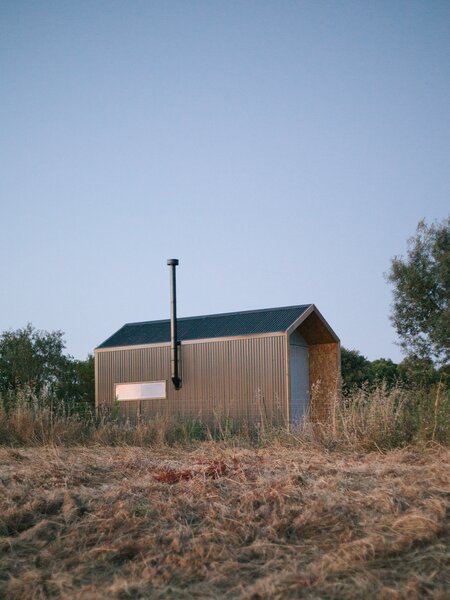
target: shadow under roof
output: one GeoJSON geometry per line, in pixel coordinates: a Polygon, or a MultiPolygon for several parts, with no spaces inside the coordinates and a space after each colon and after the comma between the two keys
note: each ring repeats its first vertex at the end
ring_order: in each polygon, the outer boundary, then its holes
{"type": "MultiPolygon", "coordinates": [[[[190,317],[177,318],[178,340],[182,341],[270,333],[285,332],[312,304],[264,309],[190,317]]],[[[104,342],[98,346],[99,349],[170,342],[170,319],[126,324],[104,342]]]]}

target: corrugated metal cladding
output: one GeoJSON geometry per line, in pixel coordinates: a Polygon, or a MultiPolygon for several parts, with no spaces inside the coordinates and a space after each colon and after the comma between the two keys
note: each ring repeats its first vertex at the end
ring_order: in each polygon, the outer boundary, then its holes
{"type": "Polygon", "coordinates": [[[181,362],[183,386],[180,391],[175,391],[170,381],[170,345],[127,349],[104,350],[96,353],[98,379],[97,398],[98,407],[111,406],[115,398],[114,383],[121,383],[167,379],[167,398],[162,400],[124,401],[119,403],[122,415],[133,419],[139,414],[144,417],[160,416],[175,417],[191,416],[204,419],[231,418],[235,421],[266,421],[283,424],[287,423],[286,360],[286,336],[280,335],[188,343],[181,344],[181,362]]]}

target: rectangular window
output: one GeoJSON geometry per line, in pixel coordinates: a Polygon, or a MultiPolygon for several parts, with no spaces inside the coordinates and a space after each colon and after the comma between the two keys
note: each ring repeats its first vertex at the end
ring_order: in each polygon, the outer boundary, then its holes
{"type": "Polygon", "coordinates": [[[115,384],[115,390],[116,397],[119,401],[132,400],[161,399],[166,399],[166,380],[162,381],[157,381],[137,383],[131,383],[115,384]]]}

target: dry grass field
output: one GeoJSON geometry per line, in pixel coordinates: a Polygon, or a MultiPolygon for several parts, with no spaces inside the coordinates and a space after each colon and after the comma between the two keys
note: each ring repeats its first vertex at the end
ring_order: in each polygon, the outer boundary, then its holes
{"type": "Polygon", "coordinates": [[[0,598],[7,600],[55,598],[79,599],[214,598],[272,599],[291,598],[382,599],[449,598],[449,452],[438,446],[375,452],[351,450],[331,451],[310,443],[293,444],[274,444],[256,448],[207,442],[186,448],[74,447],[0,448],[0,598]]]}

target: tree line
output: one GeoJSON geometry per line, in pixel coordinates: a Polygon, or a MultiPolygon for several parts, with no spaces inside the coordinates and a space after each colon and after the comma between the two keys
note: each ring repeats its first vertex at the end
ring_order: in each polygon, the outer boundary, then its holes
{"type": "MultiPolygon", "coordinates": [[[[386,278],[393,287],[393,303],[390,317],[398,335],[405,359],[397,365],[391,359],[381,358],[371,362],[358,351],[342,348],[342,380],[344,394],[365,386],[373,386],[383,382],[387,387],[396,385],[430,387],[440,382],[450,388],[450,312],[449,308],[450,286],[450,217],[439,223],[427,224],[423,221],[419,222],[415,235],[408,240],[407,257],[394,257],[386,278]]],[[[79,412],[93,408],[95,401],[94,357],[90,355],[83,361],[64,354],[65,346],[63,331],[39,331],[30,324],[20,329],[3,332],[0,336],[0,400],[6,410],[21,394],[73,407],[79,412]]]]}
{"type": "Polygon", "coordinates": [[[383,383],[389,388],[399,385],[406,387],[430,388],[442,382],[446,387],[450,387],[450,365],[445,365],[438,368],[429,358],[420,358],[414,355],[408,356],[398,364],[389,359],[381,358],[371,361],[356,350],[351,350],[341,347],[341,366],[342,386],[344,394],[349,394],[356,388],[368,387],[369,389],[383,383]]]}
{"type": "Polygon", "coordinates": [[[59,330],[50,332],[38,330],[29,324],[22,328],[3,332],[0,336],[0,398],[5,409],[16,403],[20,395],[30,398],[38,398],[41,403],[46,400],[50,403],[56,402],[61,406],[71,407],[80,413],[93,407],[95,403],[95,381],[94,358],[91,354],[84,360],[78,360],[64,353],[65,348],[64,333],[59,330]]]}

